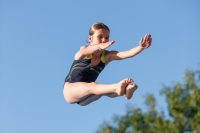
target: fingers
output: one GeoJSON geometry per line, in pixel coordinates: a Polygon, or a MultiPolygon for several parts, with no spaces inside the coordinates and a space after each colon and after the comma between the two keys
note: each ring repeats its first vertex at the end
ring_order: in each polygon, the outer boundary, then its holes
{"type": "Polygon", "coordinates": [[[109,42],[112,44],[116,42],[113,40],[109,42]]]}
{"type": "Polygon", "coordinates": [[[151,45],[152,39],[150,34],[146,34],[143,38],[141,38],[140,42],[140,46],[144,47],[142,48],[147,48],[151,45]]]}
{"type": "Polygon", "coordinates": [[[143,43],[144,42],[144,38],[141,38],[140,42],[143,43]]]}
{"type": "Polygon", "coordinates": [[[115,43],[114,39],[113,41],[108,42],[109,44],[109,46],[115,43]]]}
{"type": "Polygon", "coordinates": [[[112,43],[113,45],[115,41],[114,40],[109,42],[104,43],[100,43],[100,45],[101,49],[105,49],[112,45],[112,43]]]}
{"type": "Polygon", "coordinates": [[[112,45],[112,43],[113,45],[115,41],[113,40],[114,41],[107,42],[108,46],[108,47],[112,45]]]}
{"type": "Polygon", "coordinates": [[[145,37],[141,38],[140,42],[139,42],[141,47],[144,48],[145,46],[145,37]]]}
{"type": "Polygon", "coordinates": [[[151,39],[151,35],[150,34],[146,34],[144,38],[145,38],[146,41],[149,41],[151,39]]]}
{"type": "Polygon", "coordinates": [[[142,37],[140,41],[143,43],[145,43],[145,41],[150,42],[151,36],[150,34],[146,34],[143,38],[142,37]]]}
{"type": "Polygon", "coordinates": [[[151,46],[152,40],[152,38],[150,38],[149,42],[149,46],[151,46]]]}
{"type": "Polygon", "coordinates": [[[150,34],[146,35],[149,36],[147,38],[148,42],[151,42],[152,39],[150,34]]]}
{"type": "MultiPolygon", "coordinates": [[[[111,45],[115,43],[114,39],[113,41],[106,42],[105,44],[107,44],[111,45]]],[[[103,44],[103,43],[102,42],[102,44],[103,44]]]]}
{"type": "Polygon", "coordinates": [[[148,46],[147,48],[151,45],[152,41],[151,35],[149,34],[147,34],[148,36],[147,40],[148,46]]]}

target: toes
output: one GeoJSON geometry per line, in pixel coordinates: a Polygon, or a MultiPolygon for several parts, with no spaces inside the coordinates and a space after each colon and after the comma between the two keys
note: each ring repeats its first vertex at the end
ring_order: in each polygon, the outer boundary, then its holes
{"type": "Polygon", "coordinates": [[[135,90],[136,89],[139,87],[135,84],[131,84],[132,87],[131,88],[135,90]]]}
{"type": "Polygon", "coordinates": [[[135,84],[133,84],[134,86],[133,85],[134,89],[137,89],[139,87],[135,84]]]}
{"type": "Polygon", "coordinates": [[[127,83],[130,83],[134,81],[130,78],[129,78],[125,79],[126,84],[127,83]]]}

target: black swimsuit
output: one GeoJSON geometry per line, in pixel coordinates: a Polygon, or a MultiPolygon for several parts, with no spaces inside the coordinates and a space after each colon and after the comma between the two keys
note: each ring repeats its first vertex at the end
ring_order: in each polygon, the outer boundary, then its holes
{"type": "Polygon", "coordinates": [[[101,60],[100,60],[99,64],[94,67],[91,66],[92,55],[91,54],[88,58],[79,60],[74,60],[74,61],[70,69],[70,71],[68,75],[66,76],[65,81],[66,82],[74,83],[75,82],[92,82],[96,81],[97,78],[101,71],[104,69],[105,65],[105,59],[104,57],[105,51],[103,51],[101,56],[101,60]]]}

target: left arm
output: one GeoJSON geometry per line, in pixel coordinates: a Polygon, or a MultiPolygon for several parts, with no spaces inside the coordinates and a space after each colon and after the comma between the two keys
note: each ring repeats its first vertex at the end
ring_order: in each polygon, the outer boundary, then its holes
{"type": "Polygon", "coordinates": [[[146,34],[143,38],[142,37],[139,43],[139,46],[138,46],[127,51],[117,52],[119,51],[110,51],[108,54],[109,57],[108,62],[109,62],[113,60],[120,60],[133,57],[134,56],[141,52],[145,49],[149,47],[150,47],[152,40],[151,36],[150,34],[146,34]]]}

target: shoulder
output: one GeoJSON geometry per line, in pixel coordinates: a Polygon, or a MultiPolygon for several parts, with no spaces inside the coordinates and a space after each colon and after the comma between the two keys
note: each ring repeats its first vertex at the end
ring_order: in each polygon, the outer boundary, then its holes
{"type": "Polygon", "coordinates": [[[80,48],[76,53],[74,57],[74,60],[79,60],[85,58],[85,55],[83,54],[84,52],[82,51],[86,50],[84,49],[88,47],[88,45],[84,45],[80,47],[80,48]]]}
{"type": "Polygon", "coordinates": [[[80,50],[84,49],[88,47],[88,45],[84,45],[80,47],[80,50]]]}

